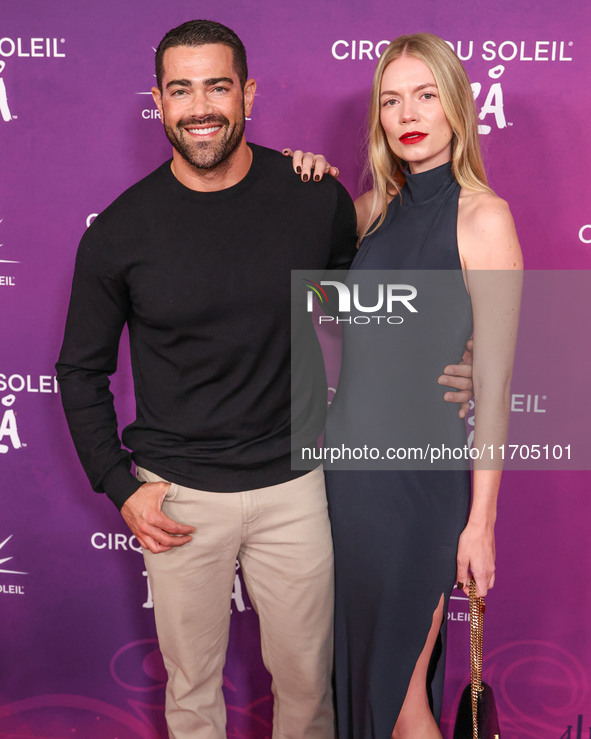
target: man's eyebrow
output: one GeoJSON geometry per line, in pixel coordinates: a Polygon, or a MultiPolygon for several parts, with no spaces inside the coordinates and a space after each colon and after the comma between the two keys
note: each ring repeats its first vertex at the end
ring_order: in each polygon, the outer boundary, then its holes
{"type": "Polygon", "coordinates": [[[167,89],[174,86],[185,87],[192,87],[192,83],[190,80],[186,79],[176,79],[178,80],[173,80],[169,81],[166,85],[166,89],[167,89]]]}
{"type": "MultiPolygon", "coordinates": [[[[427,88],[432,87],[437,88],[437,84],[433,82],[434,83],[428,82],[430,83],[424,83],[414,88],[413,91],[415,93],[427,88]]],[[[381,92],[380,96],[387,95],[398,94],[395,90],[388,90],[381,92]]]]}
{"type": "MultiPolygon", "coordinates": [[[[232,85],[234,84],[234,80],[232,78],[224,77],[218,77],[214,78],[208,78],[201,81],[201,84],[208,87],[213,86],[222,82],[232,85]]],[[[173,86],[184,87],[193,87],[192,81],[188,79],[178,79],[169,81],[166,85],[166,90],[173,86]]]]}
{"type": "Polygon", "coordinates": [[[218,77],[216,78],[211,78],[203,80],[202,84],[205,86],[213,86],[222,82],[229,83],[227,84],[233,85],[235,81],[231,78],[225,77],[218,77]]]}

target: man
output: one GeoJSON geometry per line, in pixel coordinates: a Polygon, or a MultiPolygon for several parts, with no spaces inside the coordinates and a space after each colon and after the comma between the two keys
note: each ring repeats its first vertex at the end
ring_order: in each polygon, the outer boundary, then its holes
{"type": "Polygon", "coordinates": [[[355,250],[355,216],[345,188],[331,178],[309,186],[299,181],[279,153],[246,143],[243,125],[252,108],[256,84],[248,78],[244,47],[232,30],[211,21],[191,21],[167,33],[156,51],[157,86],[152,92],[173,150],[173,158],[117,198],[93,223],[80,243],[64,340],[57,367],[64,406],[76,448],[94,489],[108,494],[143,547],[154,598],[158,638],[168,673],[166,719],[172,738],[225,737],[225,709],[221,690],[236,558],[240,559],[247,588],[260,617],[263,658],[273,678],[275,736],[310,738],[334,736],[330,681],[332,653],[332,548],[322,473],[290,470],[290,269],[347,268],[355,250]],[[123,442],[133,453],[137,476],[131,473],[131,455],[121,446],[108,378],[115,371],[119,337],[125,322],[129,328],[137,419],[123,431],[123,442]]]}

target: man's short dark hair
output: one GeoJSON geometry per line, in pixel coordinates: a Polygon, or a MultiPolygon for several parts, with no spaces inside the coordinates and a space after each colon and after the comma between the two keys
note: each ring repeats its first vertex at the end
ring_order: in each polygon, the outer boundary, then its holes
{"type": "Polygon", "coordinates": [[[169,48],[180,46],[197,47],[207,44],[223,44],[231,48],[233,55],[233,66],[243,90],[248,76],[246,52],[243,44],[239,37],[228,27],[214,21],[206,20],[193,20],[184,23],[170,30],[162,39],[156,51],[155,62],[157,82],[158,87],[162,92],[163,63],[164,52],[169,48]]]}

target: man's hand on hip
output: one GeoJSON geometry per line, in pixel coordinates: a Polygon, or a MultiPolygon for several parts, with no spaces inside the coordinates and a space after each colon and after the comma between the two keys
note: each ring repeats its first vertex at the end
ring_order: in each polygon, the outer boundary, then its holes
{"type": "Polygon", "coordinates": [[[438,378],[438,383],[453,388],[453,391],[445,393],[443,397],[447,401],[461,404],[458,413],[461,418],[465,418],[470,408],[470,400],[473,396],[474,391],[472,379],[473,341],[471,338],[467,343],[461,362],[456,365],[449,365],[444,368],[444,374],[438,378]]]}
{"type": "Polygon", "coordinates": [[[191,541],[195,528],[175,522],[164,514],[161,509],[162,504],[171,484],[164,482],[143,483],[133,495],[128,498],[121,509],[121,513],[128,526],[140,543],[142,547],[154,553],[159,553],[168,551],[173,547],[181,546],[191,541]]]}

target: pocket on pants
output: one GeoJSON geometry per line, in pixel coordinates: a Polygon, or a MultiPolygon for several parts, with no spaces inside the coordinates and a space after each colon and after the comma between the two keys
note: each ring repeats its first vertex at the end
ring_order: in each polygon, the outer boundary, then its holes
{"type": "Polygon", "coordinates": [[[179,491],[179,486],[174,483],[170,483],[169,488],[163,500],[163,502],[173,501],[177,496],[179,491]]]}
{"type": "Polygon", "coordinates": [[[179,486],[166,480],[146,469],[136,466],[135,473],[136,478],[142,483],[151,482],[163,482],[169,485],[168,490],[163,499],[163,501],[171,501],[175,499],[179,491],[179,486]]]}

